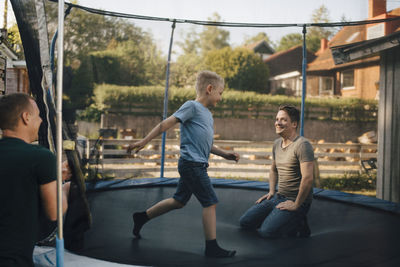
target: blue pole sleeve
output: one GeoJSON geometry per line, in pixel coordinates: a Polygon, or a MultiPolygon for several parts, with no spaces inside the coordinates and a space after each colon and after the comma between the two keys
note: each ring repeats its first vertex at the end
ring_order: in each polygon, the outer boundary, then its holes
{"type": "Polygon", "coordinates": [[[56,238],[56,261],[57,267],[63,267],[64,265],[64,241],[63,239],[59,239],[58,235],[56,238]]]}

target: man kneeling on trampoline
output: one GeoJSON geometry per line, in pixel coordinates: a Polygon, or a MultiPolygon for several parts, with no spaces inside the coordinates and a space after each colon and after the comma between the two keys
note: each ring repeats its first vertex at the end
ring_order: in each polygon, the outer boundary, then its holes
{"type": "Polygon", "coordinates": [[[285,105],[280,107],[276,117],[275,125],[276,133],[282,137],[274,141],[273,149],[273,158],[270,171],[269,188],[269,193],[263,196],[257,200],[255,205],[248,209],[240,219],[240,224],[242,228],[254,230],[258,229],[261,236],[266,238],[287,236],[292,237],[308,237],[311,233],[308,225],[306,216],[309,210],[312,200],[313,170],[313,164],[314,156],[313,149],[308,140],[303,137],[297,135],[297,127],[299,123],[300,111],[294,107],[289,105],[285,105]],[[276,192],[276,184],[278,180],[278,191],[276,192]]]}
{"type": "Polygon", "coordinates": [[[169,129],[180,122],[180,158],[178,164],[178,169],[180,176],[176,191],[173,197],[161,201],[144,211],[133,214],[133,223],[134,221],[133,233],[136,237],[140,237],[140,230],[145,223],[154,218],[175,209],[184,207],[193,193],[203,207],[203,222],[206,242],[205,251],[205,255],[209,257],[231,257],[235,255],[236,251],[223,250],[218,244],[216,240],[216,205],[218,201],[217,197],[214,191],[207,172],[209,154],[212,153],[228,160],[239,161],[239,154],[231,152],[226,152],[213,145],[213,119],[209,107],[215,107],[217,103],[222,99],[222,95],[224,88],[224,80],[220,76],[213,72],[207,71],[202,71],[197,75],[196,86],[196,91],[197,95],[196,99],[185,102],[174,114],[160,123],[154,128],[150,132],[144,139],[129,146],[128,150],[129,154],[134,149],[136,153],[155,137],[169,129]]]}

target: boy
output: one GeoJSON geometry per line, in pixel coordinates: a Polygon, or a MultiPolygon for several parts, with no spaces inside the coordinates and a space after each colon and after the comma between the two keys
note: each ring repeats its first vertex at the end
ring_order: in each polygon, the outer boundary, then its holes
{"type": "Polygon", "coordinates": [[[223,157],[228,160],[233,160],[238,161],[240,156],[236,153],[226,152],[218,148],[213,145],[213,120],[212,115],[208,108],[213,107],[222,99],[222,95],[224,88],[224,81],[220,76],[213,72],[209,71],[202,71],[197,75],[196,86],[196,92],[197,96],[195,100],[187,101],[171,116],[157,125],[145,138],[129,146],[128,149],[129,154],[134,149],[136,153],[155,137],[180,122],[181,141],[180,148],[180,158],[178,164],[178,169],[180,177],[176,191],[173,197],[161,201],[156,204],[145,211],[132,214],[134,224],[133,233],[136,237],[140,237],[140,229],[146,222],[156,217],[175,209],[184,207],[190,198],[193,193],[203,207],[203,223],[206,242],[205,251],[205,255],[209,257],[233,257],[237,251],[230,251],[222,249],[218,244],[216,240],[216,205],[218,200],[211,184],[207,171],[209,154],[211,153],[223,157]]]}

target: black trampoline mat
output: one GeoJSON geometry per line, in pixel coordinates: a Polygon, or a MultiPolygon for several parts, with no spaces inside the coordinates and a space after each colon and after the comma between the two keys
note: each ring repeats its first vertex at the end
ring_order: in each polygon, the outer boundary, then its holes
{"type": "Polygon", "coordinates": [[[204,257],[204,239],[202,223],[202,207],[194,196],[183,209],[173,211],[151,220],[141,230],[142,239],[135,239],[132,235],[132,212],[142,211],[159,201],[172,196],[176,187],[163,186],[161,187],[141,187],[88,193],[88,197],[93,215],[93,226],[85,235],[85,247],[79,254],[99,259],[126,264],[153,266],[323,266],[400,266],[400,256],[398,245],[400,238],[400,216],[387,212],[329,200],[314,199],[308,218],[312,234],[310,238],[263,239],[255,232],[249,232],[240,229],[238,221],[240,217],[265,191],[249,189],[229,188],[215,188],[219,201],[217,208],[217,239],[222,248],[237,250],[236,257],[227,259],[213,259],[204,257]]]}

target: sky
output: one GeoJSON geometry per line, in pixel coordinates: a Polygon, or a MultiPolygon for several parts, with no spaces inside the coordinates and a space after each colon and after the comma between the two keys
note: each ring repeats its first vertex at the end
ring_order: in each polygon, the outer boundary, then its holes
{"type": "MultiPolygon", "coordinates": [[[[139,15],[184,19],[206,20],[216,11],[225,22],[234,22],[273,23],[310,23],[313,11],[323,5],[329,10],[329,17],[332,22],[340,21],[343,16],[349,21],[363,20],[368,17],[368,0],[252,0],[243,1],[235,0],[113,0],[78,0],[78,4],[85,6],[106,10],[139,15]]],[[[283,36],[289,33],[301,33],[302,27],[292,27],[290,28],[224,28],[230,31],[230,37],[229,41],[232,46],[238,46],[247,38],[255,35],[260,32],[265,32],[273,42],[277,43],[283,36]]],[[[134,24],[151,33],[158,46],[165,54],[167,53],[171,31],[171,23],[136,20],[131,20],[134,24]]],[[[175,30],[174,39],[174,49],[176,50],[176,41],[181,41],[187,32],[192,29],[198,32],[202,30],[201,26],[195,26],[184,24],[178,24],[175,30]]],[[[400,0],[387,0],[387,11],[400,7],[400,0]]],[[[4,0],[0,0],[0,25],[3,26],[3,20],[4,0]]],[[[8,25],[16,20],[9,14],[8,25]]],[[[13,10],[9,2],[9,13],[13,10]]]]}

